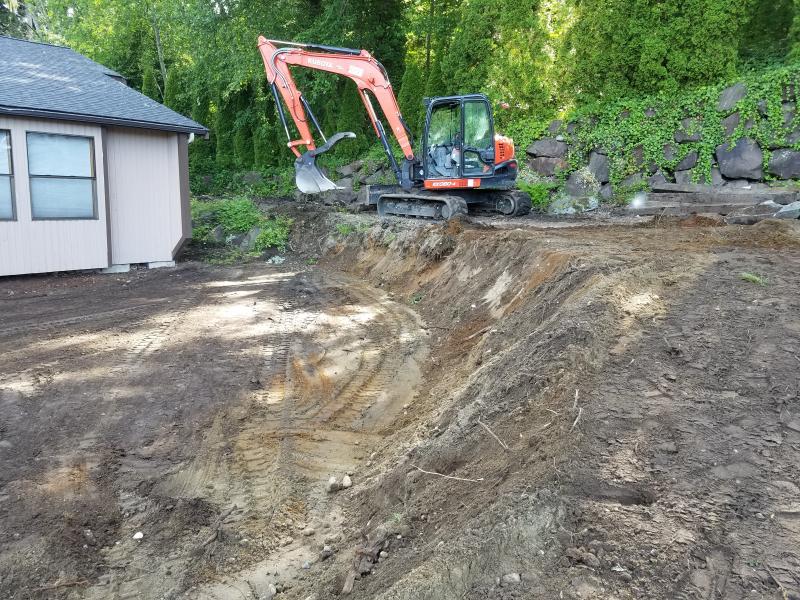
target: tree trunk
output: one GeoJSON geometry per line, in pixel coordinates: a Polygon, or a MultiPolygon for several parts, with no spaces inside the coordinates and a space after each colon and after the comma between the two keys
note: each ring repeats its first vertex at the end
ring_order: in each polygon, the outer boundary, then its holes
{"type": "Polygon", "coordinates": [[[431,48],[432,34],[435,0],[430,0],[430,6],[428,24],[426,38],[426,55],[425,72],[426,80],[429,75],[431,56],[431,48]]]}
{"type": "Polygon", "coordinates": [[[162,45],[160,31],[155,9],[151,9],[151,19],[154,35],[160,70],[162,78],[161,81],[161,86],[157,84],[162,101],[164,100],[164,91],[167,75],[167,71],[164,59],[163,47],[162,45]]]}

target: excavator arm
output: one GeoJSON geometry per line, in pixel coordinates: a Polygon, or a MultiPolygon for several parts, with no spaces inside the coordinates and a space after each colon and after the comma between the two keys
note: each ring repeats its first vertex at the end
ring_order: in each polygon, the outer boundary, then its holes
{"type": "Polygon", "coordinates": [[[296,181],[299,189],[305,193],[315,193],[336,188],[335,184],[323,175],[315,163],[315,157],[329,150],[342,139],[356,137],[352,132],[337,133],[329,139],[324,134],[307,101],[297,87],[289,68],[295,66],[324,71],[347,77],[354,81],[373,127],[384,148],[400,185],[409,190],[412,186],[411,169],[414,159],[410,130],[404,120],[384,67],[365,50],[360,50],[269,40],[259,35],[258,45],[277,106],[279,117],[284,127],[288,141],[287,145],[296,156],[296,181]],[[405,156],[404,169],[400,168],[392,153],[384,127],[374,108],[370,96],[376,99],[405,156]],[[293,141],[281,101],[281,97],[301,137],[293,141]],[[308,121],[311,121],[324,143],[317,147],[308,121]],[[306,150],[303,154],[299,149],[302,145],[306,150]]]}

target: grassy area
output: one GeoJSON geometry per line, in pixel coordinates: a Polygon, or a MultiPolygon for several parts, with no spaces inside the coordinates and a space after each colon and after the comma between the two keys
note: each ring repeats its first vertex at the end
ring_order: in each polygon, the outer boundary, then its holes
{"type": "Polygon", "coordinates": [[[192,200],[193,237],[191,250],[200,258],[217,263],[230,263],[261,256],[272,248],[283,253],[286,249],[294,220],[284,215],[264,215],[250,198],[238,197],[229,199],[209,200],[192,200]]]}

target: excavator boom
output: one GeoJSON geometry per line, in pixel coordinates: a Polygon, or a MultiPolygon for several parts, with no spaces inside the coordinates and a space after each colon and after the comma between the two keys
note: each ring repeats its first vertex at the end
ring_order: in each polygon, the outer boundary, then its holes
{"type": "Polygon", "coordinates": [[[410,130],[403,119],[387,74],[382,65],[365,50],[361,50],[269,40],[260,35],[258,43],[269,83],[276,101],[279,115],[288,139],[287,145],[296,156],[296,181],[299,189],[305,193],[315,193],[337,188],[335,184],[326,177],[315,164],[316,157],[329,150],[341,140],[356,137],[352,132],[337,133],[329,139],[323,132],[307,101],[297,87],[288,67],[297,66],[338,74],[354,81],[376,134],[382,144],[399,183],[405,188],[411,188],[410,168],[400,169],[391,151],[385,130],[369,96],[375,98],[403,152],[408,166],[414,159],[410,130]],[[301,137],[293,140],[280,99],[282,99],[301,137]],[[309,122],[315,127],[323,142],[319,147],[315,143],[309,122]],[[299,147],[305,147],[305,152],[300,152],[299,147]]]}

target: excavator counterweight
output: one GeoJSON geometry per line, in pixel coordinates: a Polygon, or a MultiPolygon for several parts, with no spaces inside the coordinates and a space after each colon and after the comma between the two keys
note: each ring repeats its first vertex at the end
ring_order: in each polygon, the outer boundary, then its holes
{"type": "Polygon", "coordinates": [[[331,149],[342,140],[356,137],[352,132],[340,132],[327,139],[306,99],[296,86],[289,67],[296,66],[338,74],[353,80],[398,184],[367,190],[368,202],[376,205],[381,215],[398,215],[450,218],[467,212],[469,206],[476,206],[509,215],[526,214],[530,209],[530,197],[514,189],[517,171],[513,140],[495,134],[492,111],[487,96],[477,94],[426,99],[427,109],[424,134],[418,155],[414,152],[411,131],[403,118],[385,68],[365,50],[273,40],[260,36],[257,43],[287,138],[287,146],[295,154],[296,184],[301,193],[313,194],[338,189],[316,164],[316,157],[331,149]],[[392,152],[385,127],[371,100],[376,100],[404,156],[400,165],[392,152]],[[283,108],[285,103],[299,136],[294,140],[283,108]],[[317,147],[310,125],[314,126],[323,143],[317,147]]]}

